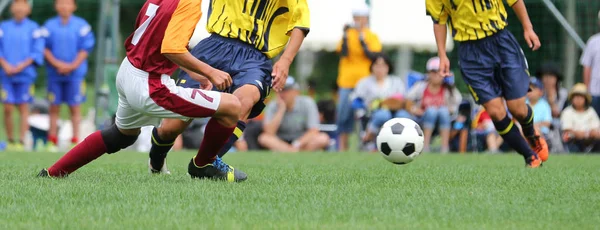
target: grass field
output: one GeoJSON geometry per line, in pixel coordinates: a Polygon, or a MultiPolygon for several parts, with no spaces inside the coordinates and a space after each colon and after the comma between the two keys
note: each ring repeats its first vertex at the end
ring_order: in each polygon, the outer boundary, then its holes
{"type": "Polygon", "coordinates": [[[354,153],[342,154],[313,153],[299,154],[242,153],[226,156],[226,161],[248,173],[250,180],[237,184],[209,181],[191,180],[186,174],[187,164],[193,152],[170,153],[169,163],[173,176],[152,176],[147,174],[147,159],[145,154],[124,152],[102,158],[65,179],[35,178],[37,172],[55,161],[60,156],[55,153],[16,153],[0,152],[0,229],[260,229],[598,229],[600,204],[600,156],[586,155],[554,155],[542,169],[526,169],[518,155],[425,155],[408,165],[398,166],[385,162],[379,155],[354,153]]]}

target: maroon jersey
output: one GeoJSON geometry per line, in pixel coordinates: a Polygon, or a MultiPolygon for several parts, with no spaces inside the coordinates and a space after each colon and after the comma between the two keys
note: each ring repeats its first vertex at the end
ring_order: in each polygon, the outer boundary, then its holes
{"type": "Polygon", "coordinates": [[[125,46],[128,60],[137,68],[150,73],[170,75],[179,67],[163,55],[165,53],[184,53],[188,52],[187,46],[196,26],[201,16],[201,0],[147,0],[139,14],[136,20],[135,32],[125,41],[125,46]]]}

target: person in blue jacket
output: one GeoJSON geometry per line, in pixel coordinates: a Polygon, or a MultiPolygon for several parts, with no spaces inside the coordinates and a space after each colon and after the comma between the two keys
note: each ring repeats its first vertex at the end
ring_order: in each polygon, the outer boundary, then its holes
{"type": "Polygon", "coordinates": [[[33,84],[37,76],[36,65],[41,65],[43,62],[43,50],[44,44],[38,24],[28,18],[31,9],[27,1],[15,1],[11,6],[11,11],[13,18],[0,23],[0,63],[1,67],[0,74],[2,88],[0,94],[1,99],[4,104],[4,122],[6,133],[8,140],[8,151],[19,151],[23,150],[23,141],[28,127],[29,105],[33,100],[33,92],[34,88],[33,84]],[[14,139],[13,119],[12,115],[15,107],[18,107],[20,114],[20,126],[19,139],[14,139]]]}
{"type": "Polygon", "coordinates": [[[49,19],[45,22],[42,32],[45,39],[45,48],[44,55],[47,63],[46,68],[48,76],[48,98],[51,104],[50,111],[50,126],[48,138],[48,151],[56,151],[57,139],[57,122],[61,104],[66,104],[69,106],[73,128],[72,144],[78,143],[79,129],[81,118],[80,104],[85,101],[85,86],[84,82],[88,69],[88,64],[87,59],[95,44],[95,39],[90,25],[82,18],[73,15],[77,8],[75,0],[54,0],[55,8],[58,14],[57,16],[49,19]]]}

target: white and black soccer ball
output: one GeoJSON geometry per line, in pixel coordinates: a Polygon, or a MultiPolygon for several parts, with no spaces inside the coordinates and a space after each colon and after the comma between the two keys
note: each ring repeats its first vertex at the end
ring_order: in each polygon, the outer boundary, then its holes
{"type": "Polygon", "coordinates": [[[386,122],[382,127],[376,139],[378,149],[385,159],[395,164],[404,164],[412,162],[422,152],[424,143],[424,136],[421,127],[413,120],[405,118],[395,118],[386,122]]]}

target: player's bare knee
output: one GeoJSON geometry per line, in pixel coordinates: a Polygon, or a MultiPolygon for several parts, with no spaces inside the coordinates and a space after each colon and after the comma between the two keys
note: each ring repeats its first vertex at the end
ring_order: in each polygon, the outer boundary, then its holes
{"type": "Polygon", "coordinates": [[[128,147],[135,143],[139,135],[139,129],[131,130],[120,130],[116,125],[112,125],[112,126],[100,132],[107,150],[107,153],[110,154],[117,152],[120,150],[128,147]]]}
{"type": "Polygon", "coordinates": [[[222,96],[218,111],[215,115],[215,118],[217,118],[228,124],[235,125],[239,119],[239,115],[241,111],[241,104],[237,97],[230,94],[222,94],[222,96]]]}

